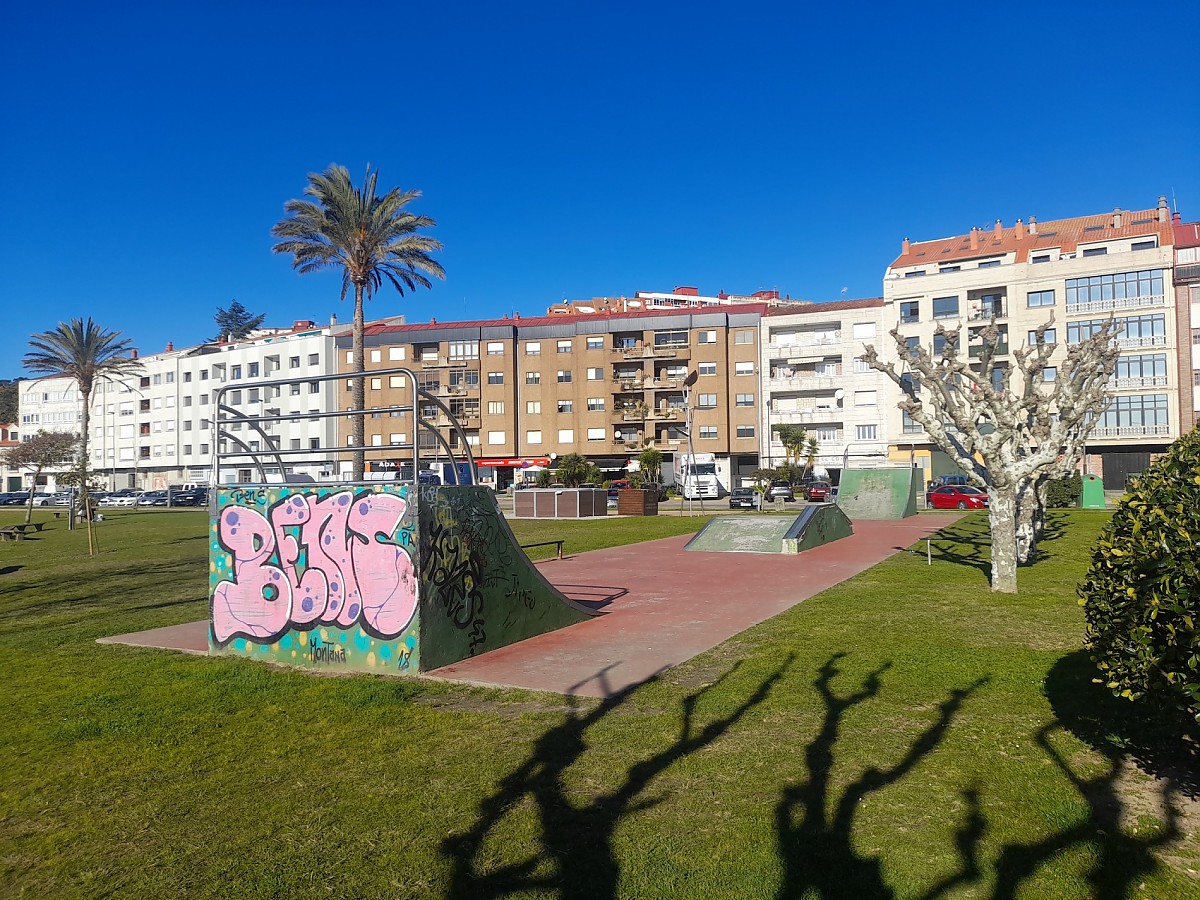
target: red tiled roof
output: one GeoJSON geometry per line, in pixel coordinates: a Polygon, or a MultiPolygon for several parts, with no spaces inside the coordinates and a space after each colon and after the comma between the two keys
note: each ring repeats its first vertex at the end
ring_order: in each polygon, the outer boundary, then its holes
{"type": "Polygon", "coordinates": [[[1058,247],[1064,252],[1073,252],[1079,243],[1143,236],[1157,235],[1161,247],[1172,243],[1172,227],[1170,222],[1159,222],[1157,208],[1138,211],[1121,210],[1122,226],[1113,228],[1114,212],[1074,218],[1037,222],[1037,234],[1029,234],[1029,224],[1001,229],[998,239],[993,228],[977,230],[977,247],[971,248],[971,234],[911,244],[907,253],[903,253],[890,264],[892,269],[980,258],[1010,253],[1016,253],[1016,262],[1027,262],[1030,252],[1058,247]]]}
{"type": "Polygon", "coordinates": [[[693,307],[670,309],[617,312],[603,312],[573,316],[568,319],[561,315],[535,316],[480,320],[416,323],[397,325],[366,325],[364,334],[369,335],[392,333],[416,333],[451,328],[481,328],[488,327],[561,325],[568,321],[573,322],[601,319],[608,320],[618,320],[668,316],[677,316],[756,312],[762,315],[768,308],[766,303],[744,303],[734,305],[693,307]]]}
{"type": "Polygon", "coordinates": [[[1195,247],[1200,246],[1200,222],[1176,224],[1173,226],[1174,246],[1178,249],[1195,247]]]}
{"type": "Polygon", "coordinates": [[[884,298],[872,298],[823,302],[815,302],[801,306],[789,307],[773,307],[763,314],[766,316],[798,315],[809,314],[821,314],[829,312],[878,307],[884,307],[884,298]]]}

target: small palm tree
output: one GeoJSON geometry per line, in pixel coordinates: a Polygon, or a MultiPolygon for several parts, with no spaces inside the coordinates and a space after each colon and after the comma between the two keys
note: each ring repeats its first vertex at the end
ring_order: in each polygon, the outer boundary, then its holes
{"type": "MultiPolygon", "coordinates": [[[[368,167],[362,188],[355,187],[346,168],[332,164],[323,174],[309,173],[305,195],[313,199],[288,200],[284,207],[287,216],[272,228],[272,235],[281,240],[272,248],[275,253],[292,255],[294,269],[303,274],[329,268],[342,270],[341,300],[352,286],[355,300],[352,336],[353,371],[361,377],[353,378],[352,402],[356,411],[364,410],[364,297],[370,298],[386,279],[401,296],[419,286],[432,287],[424,273],[444,279],[444,268],[429,255],[443,246],[438,240],[417,232],[436,224],[432,218],[413,215],[405,210],[409,203],[421,195],[419,191],[402,192],[396,187],[381,197],[376,194],[378,172],[368,167]]],[[[351,417],[354,446],[361,449],[365,444],[365,417],[361,413],[351,417]]],[[[364,450],[357,449],[354,456],[353,481],[363,481],[365,465],[364,450]]]]}
{"type": "Polygon", "coordinates": [[[76,318],[67,323],[60,322],[57,329],[33,335],[28,343],[33,349],[24,356],[23,364],[30,372],[44,376],[68,377],[75,382],[82,399],[82,413],[78,471],[82,501],[87,521],[90,555],[95,551],[88,486],[90,396],[96,384],[140,372],[143,364],[128,355],[132,342],[118,331],[108,331],[99,326],[89,317],[86,321],[76,318]]]}

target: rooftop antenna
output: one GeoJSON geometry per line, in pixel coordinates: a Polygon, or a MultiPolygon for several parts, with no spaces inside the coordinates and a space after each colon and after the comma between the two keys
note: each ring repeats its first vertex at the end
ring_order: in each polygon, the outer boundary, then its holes
{"type": "Polygon", "coordinates": [[[1178,213],[1178,208],[1174,186],[1171,190],[1172,196],[1172,201],[1173,213],[1178,213]]]}

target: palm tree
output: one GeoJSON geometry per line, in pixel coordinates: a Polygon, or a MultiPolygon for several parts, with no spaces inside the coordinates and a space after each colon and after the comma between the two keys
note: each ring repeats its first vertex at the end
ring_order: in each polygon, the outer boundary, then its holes
{"type": "MultiPolygon", "coordinates": [[[[370,298],[386,279],[401,296],[420,285],[429,289],[431,283],[423,272],[444,279],[444,268],[429,255],[442,247],[440,242],[417,231],[437,224],[431,217],[411,215],[404,208],[421,193],[394,188],[382,197],[376,195],[377,172],[368,165],[363,186],[356,189],[345,166],[331,165],[323,174],[310,173],[304,194],[313,199],[288,200],[284,207],[287,216],[272,228],[272,236],[282,239],[271,249],[276,253],[293,255],[293,266],[301,275],[327,268],[342,270],[341,300],[353,286],[355,302],[352,337],[353,371],[360,376],[353,379],[352,402],[359,414],[351,417],[354,446],[364,448],[364,353],[364,296],[370,298]]],[[[365,465],[363,449],[355,450],[353,481],[363,481],[365,465]]]]}
{"type": "Polygon", "coordinates": [[[29,341],[32,350],[24,356],[23,366],[37,375],[67,377],[75,382],[82,399],[82,411],[78,474],[80,482],[81,498],[87,521],[90,556],[95,552],[88,484],[90,397],[94,387],[98,383],[134,374],[142,369],[142,363],[127,355],[131,349],[132,340],[120,337],[121,332],[104,330],[89,317],[86,321],[76,317],[68,323],[60,322],[57,329],[33,335],[29,341]]]}

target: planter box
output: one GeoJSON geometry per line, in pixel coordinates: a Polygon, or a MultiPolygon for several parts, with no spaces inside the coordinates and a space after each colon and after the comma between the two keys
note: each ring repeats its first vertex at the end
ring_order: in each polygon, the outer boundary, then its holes
{"type": "Polygon", "coordinates": [[[607,516],[607,492],[602,490],[562,488],[558,489],[531,489],[514,492],[514,514],[519,517],[540,518],[577,518],[603,516],[607,516]]]}
{"type": "Polygon", "coordinates": [[[617,493],[618,502],[617,511],[618,515],[641,516],[653,516],[658,514],[658,496],[656,491],[637,490],[622,490],[617,493]]]}

